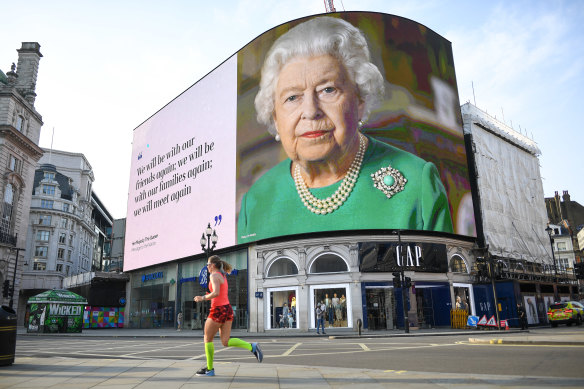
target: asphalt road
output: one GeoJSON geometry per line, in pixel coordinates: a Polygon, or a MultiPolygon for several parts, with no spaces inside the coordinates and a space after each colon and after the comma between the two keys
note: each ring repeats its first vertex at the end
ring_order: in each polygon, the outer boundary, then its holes
{"type": "MultiPolygon", "coordinates": [[[[480,344],[469,343],[469,336],[460,335],[456,336],[431,336],[400,338],[360,338],[356,339],[304,337],[293,338],[285,337],[259,339],[265,354],[264,362],[278,364],[379,369],[397,374],[415,371],[472,374],[488,374],[584,378],[584,345],[480,344]]],[[[42,357],[147,359],[190,360],[205,360],[202,338],[116,338],[108,337],[92,338],[27,336],[17,338],[16,357],[42,357]]],[[[215,339],[216,362],[257,363],[252,354],[242,349],[221,347],[220,341],[215,339]]],[[[530,333],[562,335],[567,339],[576,334],[584,335],[584,327],[562,327],[554,329],[537,329],[530,333]]],[[[505,332],[497,337],[506,337],[505,332]]]]}

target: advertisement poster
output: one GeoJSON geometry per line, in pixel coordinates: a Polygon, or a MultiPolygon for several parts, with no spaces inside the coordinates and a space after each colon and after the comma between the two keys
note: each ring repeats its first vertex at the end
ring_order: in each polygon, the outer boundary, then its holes
{"type": "Polygon", "coordinates": [[[28,313],[27,332],[50,333],[75,333],[82,332],[84,308],[87,302],[83,297],[66,290],[49,290],[29,299],[27,309],[28,313]]]}
{"type": "Polygon", "coordinates": [[[135,129],[129,190],[124,271],[131,270],[201,253],[199,236],[209,222],[218,233],[217,249],[278,237],[316,232],[401,229],[476,236],[474,217],[451,43],[422,24],[397,16],[370,12],[346,12],[308,17],[285,23],[260,35],[135,129]]]}

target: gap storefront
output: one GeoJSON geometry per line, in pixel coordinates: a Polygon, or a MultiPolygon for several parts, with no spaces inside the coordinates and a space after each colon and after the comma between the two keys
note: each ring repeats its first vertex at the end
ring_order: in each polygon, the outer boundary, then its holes
{"type": "MultiPolygon", "coordinates": [[[[194,303],[193,297],[208,292],[206,266],[207,258],[197,258],[178,263],[176,262],[139,270],[131,273],[129,296],[129,306],[126,310],[128,326],[132,328],[150,329],[155,328],[175,328],[177,324],[177,317],[179,312],[183,312],[183,329],[202,329],[210,307],[209,303],[194,303]]],[[[229,299],[235,314],[233,328],[247,328],[248,324],[247,250],[240,251],[219,254],[221,258],[232,265],[233,269],[232,274],[227,276],[229,287],[229,299]]]]}
{"type": "Polygon", "coordinates": [[[357,321],[362,319],[363,327],[370,330],[389,330],[403,327],[402,287],[394,288],[392,273],[400,269],[396,261],[399,246],[407,269],[406,276],[411,278],[412,286],[407,297],[407,316],[411,327],[426,328],[450,326],[450,313],[457,301],[471,313],[475,313],[471,271],[473,240],[445,239],[413,235],[401,237],[401,246],[396,236],[338,237],[317,238],[250,246],[250,258],[257,258],[257,263],[250,267],[250,332],[290,330],[302,332],[316,330],[315,307],[325,304],[325,328],[332,331],[336,328],[357,330],[357,321]]]}

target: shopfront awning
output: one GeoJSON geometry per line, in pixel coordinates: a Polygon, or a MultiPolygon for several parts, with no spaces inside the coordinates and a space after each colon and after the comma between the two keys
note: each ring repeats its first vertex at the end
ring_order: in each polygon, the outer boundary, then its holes
{"type": "Polygon", "coordinates": [[[78,305],[83,304],[87,304],[87,300],[83,297],[77,294],[67,290],[55,289],[51,289],[31,297],[28,301],[29,304],[34,303],[51,303],[70,304],[74,304],[78,305]]]}

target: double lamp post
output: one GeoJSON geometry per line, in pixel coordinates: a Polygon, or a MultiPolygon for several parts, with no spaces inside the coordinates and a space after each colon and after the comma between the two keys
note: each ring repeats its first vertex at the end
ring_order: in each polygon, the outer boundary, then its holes
{"type": "Polygon", "coordinates": [[[206,255],[207,261],[216,246],[218,240],[218,236],[215,230],[211,228],[210,223],[208,225],[200,240],[200,243],[203,251],[206,255]]]}

